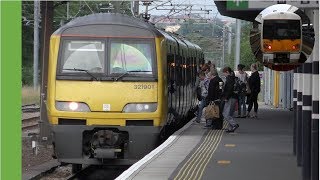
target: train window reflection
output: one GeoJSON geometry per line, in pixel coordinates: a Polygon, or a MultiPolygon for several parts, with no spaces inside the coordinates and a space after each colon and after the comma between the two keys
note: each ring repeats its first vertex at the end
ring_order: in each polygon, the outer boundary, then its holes
{"type": "Polygon", "coordinates": [[[301,37],[301,30],[300,32],[301,27],[300,20],[276,20],[278,21],[270,20],[265,20],[263,26],[264,26],[263,33],[263,39],[300,39],[301,37]]]}
{"type": "MultiPolygon", "coordinates": [[[[98,41],[84,41],[66,40],[64,43],[63,49],[62,66],[62,72],[73,72],[73,73],[77,71],[73,71],[71,70],[74,69],[81,69],[89,71],[95,73],[100,73],[104,72],[105,52],[104,53],[105,46],[104,42],[98,41]]],[[[78,71],[76,72],[78,73],[86,73],[84,72],[78,71]]]]}
{"type": "Polygon", "coordinates": [[[152,48],[151,43],[147,42],[122,42],[124,41],[119,42],[115,41],[117,42],[111,42],[110,59],[110,73],[123,73],[129,71],[135,71],[134,74],[152,74],[152,67],[153,59],[152,48]],[[137,72],[140,71],[142,72],[137,72]]]}

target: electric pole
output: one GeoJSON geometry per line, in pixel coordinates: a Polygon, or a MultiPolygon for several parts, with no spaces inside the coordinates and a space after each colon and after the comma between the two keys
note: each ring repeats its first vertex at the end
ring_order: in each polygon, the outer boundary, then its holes
{"type": "Polygon", "coordinates": [[[222,44],[222,69],[225,65],[225,27],[223,27],[223,34],[222,41],[223,39],[222,44]]]}
{"type": "Polygon", "coordinates": [[[69,0],[67,3],[67,21],[68,21],[70,17],[69,16],[69,0]]]}
{"type": "Polygon", "coordinates": [[[39,54],[39,25],[40,7],[40,2],[39,0],[35,0],[34,3],[34,60],[33,67],[34,65],[33,72],[33,84],[35,92],[37,90],[38,82],[38,72],[39,54]]]}
{"type": "Polygon", "coordinates": [[[232,39],[231,35],[232,29],[230,25],[228,27],[229,34],[228,32],[228,54],[230,57],[231,53],[231,46],[232,42],[231,44],[232,40],[231,37],[232,39]]]}
{"type": "Polygon", "coordinates": [[[235,60],[235,68],[236,70],[237,66],[240,62],[240,42],[241,26],[241,21],[238,19],[236,19],[236,28],[237,26],[236,31],[236,45],[235,60]]]}

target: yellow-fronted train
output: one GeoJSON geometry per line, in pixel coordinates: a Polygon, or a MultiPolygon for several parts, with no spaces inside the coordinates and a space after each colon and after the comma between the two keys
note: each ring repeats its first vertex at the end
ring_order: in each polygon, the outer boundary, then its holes
{"type": "Polygon", "coordinates": [[[73,171],[79,170],[83,164],[108,164],[117,165],[132,164],[140,159],[159,145],[159,139],[167,137],[189,120],[197,104],[195,89],[197,76],[197,70],[204,62],[204,56],[200,47],[175,34],[168,33],[157,28],[152,24],[142,19],[135,18],[120,14],[94,14],[77,18],[55,31],[52,35],[50,41],[47,94],[47,107],[48,117],[53,134],[54,153],[60,162],[73,164],[73,171]]]}

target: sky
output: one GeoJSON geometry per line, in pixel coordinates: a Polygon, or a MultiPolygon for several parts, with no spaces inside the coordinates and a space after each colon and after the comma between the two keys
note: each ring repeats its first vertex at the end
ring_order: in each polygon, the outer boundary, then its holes
{"type": "MultiPolygon", "coordinates": [[[[190,12],[195,14],[198,13],[202,13],[200,14],[203,18],[210,19],[214,19],[217,15],[217,18],[230,20],[234,18],[231,18],[220,15],[215,5],[213,0],[158,0],[160,1],[155,1],[151,3],[153,4],[147,8],[150,9],[149,14],[154,15],[170,15],[174,13],[175,12],[170,13],[170,9],[174,8],[174,6],[170,6],[171,4],[174,5],[179,5],[178,7],[176,6],[176,9],[183,9],[187,7],[186,5],[193,5],[192,7],[192,11],[189,11],[190,7],[189,6],[188,10],[183,10],[178,13],[174,14],[175,15],[182,15],[190,13],[190,12]],[[212,10],[208,12],[210,13],[208,14],[204,14],[204,11],[196,11],[201,9],[206,10],[212,10]],[[159,10],[160,8],[163,9],[167,9],[165,10],[159,10]],[[164,7],[159,5],[164,4],[164,7]],[[154,7],[158,7],[158,11],[156,8],[154,7]]],[[[140,13],[146,12],[145,11],[146,7],[141,4],[143,3],[140,3],[139,9],[140,13]]]]}

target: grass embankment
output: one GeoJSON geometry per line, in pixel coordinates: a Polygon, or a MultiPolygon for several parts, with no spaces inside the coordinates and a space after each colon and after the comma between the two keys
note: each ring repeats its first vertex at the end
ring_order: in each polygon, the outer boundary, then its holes
{"type": "Polygon", "coordinates": [[[40,89],[39,86],[35,92],[34,89],[34,88],[30,86],[23,86],[22,89],[22,105],[31,104],[40,104],[40,89]]]}

